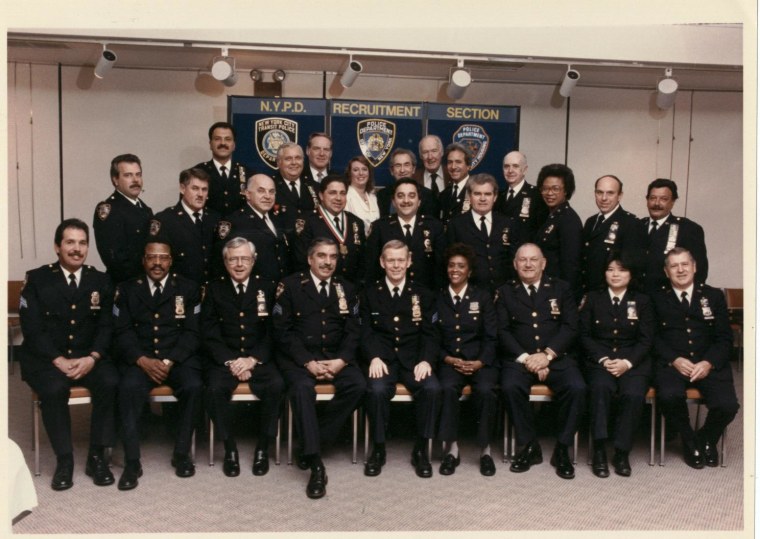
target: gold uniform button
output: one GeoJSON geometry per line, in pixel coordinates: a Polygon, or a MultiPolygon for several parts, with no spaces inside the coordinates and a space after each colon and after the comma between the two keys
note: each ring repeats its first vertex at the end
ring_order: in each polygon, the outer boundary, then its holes
{"type": "Polygon", "coordinates": [[[159,327],[157,326],[153,326],[153,329],[154,331],[158,331],[159,329],[159,327]]]}
{"type": "Polygon", "coordinates": [[[538,328],[538,324],[534,323],[533,326],[534,328],[538,328]]]}
{"type": "Polygon", "coordinates": [[[76,305],[74,304],[72,304],[71,307],[72,310],[75,310],[76,309],[76,305]]]}
{"type": "Polygon", "coordinates": [[[394,322],[398,322],[399,321],[399,317],[398,316],[394,316],[393,319],[394,322]]]}
{"type": "Polygon", "coordinates": [[[617,352],[618,348],[617,350],[617,347],[613,347],[613,352],[617,352]]]}
{"type": "Polygon", "coordinates": [[[245,325],[243,324],[241,324],[240,327],[240,329],[245,329],[245,325]]]}
{"type": "Polygon", "coordinates": [[[541,336],[537,335],[533,338],[537,341],[541,338],[539,337],[541,336]]]}
{"type": "Polygon", "coordinates": [[[614,331],[613,329],[613,334],[617,335],[618,334],[618,330],[616,328],[614,331]]]}
{"type": "Polygon", "coordinates": [[[76,321],[74,320],[72,320],[70,321],[71,325],[76,325],[76,321]]]}
{"type": "Polygon", "coordinates": [[[74,336],[72,335],[70,335],[68,336],[69,340],[73,340],[74,338],[74,336]]]}
{"type": "Polygon", "coordinates": [[[458,314],[459,313],[455,314],[455,318],[457,318],[457,319],[461,316],[458,314]]]}
{"type": "Polygon", "coordinates": [[[324,313],[327,311],[324,309],[322,309],[321,312],[324,313]]]}
{"type": "Polygon", "coordinates": [[[239,315],[239,317],[244,317],[244,312],[240,312],[239,315]]]}
{"type": "Polygon", "coordinates": [[[397,352],[399,351],[399,348],[398,347],[394,347],[394,351],[397,352]]]}
{"type": "Polygon", "coordinates": [[[155,315],[154,313],[154,318],[157,319],[161,316],[157,313],[155,315]]]}
{"type": "Polygon", "coordinates": [[[691,329],[689,328],[686,329],[687,333],[691,333],[691,329]]]}
{"type": "Polygon", "coordinates": [[[155,356],[159,356],[159,354],[160,354],[158,350],[156,350],[158,349],[154,350],[154,354],[155,356]]]}
{"type": "Polygon", "coordinates": [[[244,341],[245,340],[245,336],[241,336],[241,341],[244,341]]]}
{"type": "Polygon", "coordinates": [[[531,316],[535,318],[536,317],[538,316],[538,313],[534,311],[534,312],[531,313],[531,316]]]}
{"type": "Polygon", "coordinates": [[[460,342],[461,340],[460,336],[459,338],[458,336],[456,339],[457,342],[460,342]]]}
{"type": "Polygon", "coordinates": [[[67,352],[70,356],[73,352],[73,351],[69,349],[67,352]]]}
{"type": "Polygon", "coordinates": [[[156,345],[159,341],[159,339],[158,338],[154,338],[153,341],[156,345]]]}
{"type": "Polygon", "coordinates": [[[460,330],[460,325],[456,325],[455,328],[456,330],[460,330]]]}
{"type": "Polygon", "coordinates": [[[324,335],[323,333],[321,336],[322,339],[325,339],[326,337],[325,333],[324,335]]]}

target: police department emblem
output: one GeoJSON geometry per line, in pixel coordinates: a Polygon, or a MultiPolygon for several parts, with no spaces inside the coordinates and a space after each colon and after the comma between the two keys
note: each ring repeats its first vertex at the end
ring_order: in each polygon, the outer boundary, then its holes
{"type": "Polygon", "coordinates": [[[465,146],[469,152],[472,158],[472,163],[471,168],[474,169],[484,158],[488,149],[490,141],[490,137],[482,126],[473,124],[464,124],[459,127],[452,137],[453,142],[459,143],[465,146]]]}
{"type": "Polygon", "coordinates": [[[261,119],[256,121],[254,126],[256,150],[263,161],[273,169],[277,169],[276,160],[277,152],[281,145],[285,143],[297,141],[298,129],[298,123],[290,119],[275,117],[261,119]]]}
{"type": "Polygon", "coordinates": [[[389,155],[394,143],[397,130],[396,124],[390,121],[381,119],[367,119],[357,122],[357,137],[360,149],[362,153],[370,162],[375,167],[379,166],[386,158],[389,155]]]}
{"type": "Polygon", "coordinates": [[[111,210],[110,204],[104,202],[99,204],[96,211],[98,217],[101,221],[105,221],[109,215],[111,210]]]}

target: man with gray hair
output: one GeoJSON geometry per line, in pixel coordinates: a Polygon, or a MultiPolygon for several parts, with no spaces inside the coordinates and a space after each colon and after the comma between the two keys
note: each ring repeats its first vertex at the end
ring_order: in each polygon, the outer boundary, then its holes
{"type": "MultiPolygon", "coordinates": [[[[391,174],[396,182],[404,178],[413,178],[417,161],[415,154],[410,149],[400,148],[396,148],[389,157],[389,165],[391,174]]],[[[419,214],[437,218],[440,210],[437,196],[428,188],[421,186],[419,195],[420,195],[421,204],[419,210],[419,214]]],[[[378,192],[377,197],[381,217],[393,214],[397,211],[393,203],[393,191],[392,186],[387,186],[378,192]]]]}
{"type": "Polygon", "coordinates": [[[205,373],[209,411],[219,437],[224,442],[225,452],[223,471],[229,478],[239,475],[239,460],[237,446],[233,435],[229,403],[233,392],[241,382],[247,382],[251,392],[260,399],[262,406],[258,442],[254,453],[252,471],[257,476],[265,475],[269,469],[268,450],[269,444],[276,436],[285,383],[274,361],[272,346],[271,309],[274,299],[274,284],[251,274],[257,259],[255,245],[243,237],[235,237],[227,242],[222,251],[227,274],[209,283],[201,308],[202,338],[208,353],[205,358],[205,373]]]}
{"type": "Polygon", "coordinates": [[[532,241],[536,232],[543,221],[548,211],[535,185],[529,184],[525,179],[528,168],[527,158],[522,152],[514,150],[507,153],[503,159],[503,175],[506,182],[506,188],[499,193],[495,206],[495,210],[507,216],[518,220],[528,232],[532,241]]]}
{"type": "Polygon", "coordinates": [[[442,160],[444,148],[441,139],[436,135],[426,135],[419,142],[418,150],[422,166],[418,166],[414,175],[414,179],[421,185],[431,190],[434,196],[438,197],[445,188],[447,181],[446,173],[442,164],[442,160]]]}
{"type": "Polygon", "coordinates": [[[279,170],[272,176],[276,186],[276,196],[275,213],[282,215],[287,233],[292,232],[300,218],[301,222],[307,214],[314,212],[318,204],[318,184],[304,175],[304,153],[302,148],[294,142],[288,142],[281,145],[277,151],[276,162],[279,170]]]}

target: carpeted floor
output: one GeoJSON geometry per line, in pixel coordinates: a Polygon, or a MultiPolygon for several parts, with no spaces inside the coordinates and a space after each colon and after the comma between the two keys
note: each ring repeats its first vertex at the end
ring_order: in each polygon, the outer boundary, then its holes
{"type": "MultiPolygon", "coordinates": [[[[411,414],[410,405],[395,404],[393,418],[398,424],[388,445],[388,462],[379,478],[363,476],[361,441],[358,464],[351,464],[350,432],[347,428],[344,441],[324,456],[329,478],[326,498],[309,501],[304,492],[309,473],[286,464],[286,448],[283,440],[283,464],[271,467],[268,476],[254,477],[250,471],[254,439],[247,433],[257,406],[239,402],[237,414],[242,473],[238,478],[226,478],[221,471],[222,446],[216,445],[216,465],[209,468],[207,440],[200,436],[196,454],[197,474],[191,479],[176,478],[169,463],[172,443],[164,421],[154,420],[148,426],[142,446],[144,475],[135,491],[121,492],[114,487],[96,487],[84,473],[90,406],[72,407],[76,465],[73,489],[54,493],[48,486],[56,463],[44,432],[41,444],[41,476],[34,478],[40,505],[12,527],[15,534],[246,532],[347,532],[488,531],[621,530],[666,531],[689,530],[738,531],[754,526],[751,518],[745,518],[744,481],[753,481],[753,476],[744,470],[743,407],[727,434],[727,467],[694,470],[683,464],[677,439],[666,446],[667,466],[649,466],[648,433],[645,417],[632,457],[633,477],[595,478],[586,462],[587,444],[582,434],[575,480],[558,479],[548,462],[554,442],[548,434],[542,438],[545,462],[522,474],[509,473],[508,465],[501,462],[501,443],[495,438],[492,448],[498,468],[495,477],[482,477],[478,470],[478,455],[469,432],[461,442],[462,463],[452,477],[438,475],[438,444],[432,479],[417,479],[409,462],[411,427],[403,424],[411,414]]],[[[20,379],[18,371],[9,377],[9,436],[21,446],[30,469],[33,465],[30,390],[20,379]]],[[[114,449],[113,470],[118,480],[123,465],[121,448],[114,449]]],[[[736,376],[739,397],[742,401],[742,374],[736,376]]]]}

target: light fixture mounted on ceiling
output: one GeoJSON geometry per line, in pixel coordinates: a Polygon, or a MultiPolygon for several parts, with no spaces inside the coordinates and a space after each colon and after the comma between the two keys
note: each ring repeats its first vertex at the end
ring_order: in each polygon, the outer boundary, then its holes
{"type": "Polygon", "coordinates": [[[251,69],[250,73],[249,74],[251,80],[255,82],[257,82],[261,81],[262,75],[262,73],[257,69],[251,69]]]}
{"type": "Polygon", "coordinates": [[[578,70],[573,69],[568,64],[568,68],[565,74],[560,87],[559,92],[561,96],[566,98],[570,97],[577,83],[580,78],[580,74],[578,70]]]}
{"type": "Polygon", "coordinates": [[[449,81],[446,93],[450,98],[455,100],[461,98],[464,94],[467,88],[472,83],[472,78],[469,69],[464,68],[464,60],[458,59],[456,68],[450,68],[449,81]]]}
{"type": "Polygon", "coordinates": [[[344,88],[348,88],[352,86],[360,74],[363,70],[363,65],[358,61],[353,59],[353,55],[350,55],[348,65],[341,77],[340,82],[344,88]]]}
{"type": "Polygon", "coordinates": [[[221,56],[215,57],[212,62],[211,73],[214,78],[229,87],[233,86],[237,81],[237,75],[235,71],[235,58],[228,56],[228,47],[222,47],[221,56]]]}
{"type": "Polygon", "coordinates": [[[284,81],[286,77],[286,73],[282,69],[278,69],[273,73],[272,77],[275,82],[280,82],[284,81]]]}
{"type": "Polygon", "coordinates": [[[104,43],[102,50],[97,63],[94,69],[94,76],[99,79],[103,79],[106,73],[110,71],[117,59],[117,55],[113,51],[108,49],[104,43]]]}
{"type": "Polygon", "coordinates": [[[678,88],[678,84],[676,80],[672,78],[672,68],[665,68],[665,77],[658,82],[657,87],[657,92],[656,103],[659,108],[665,110],[671,107],[675,102],[678,88]]]}

